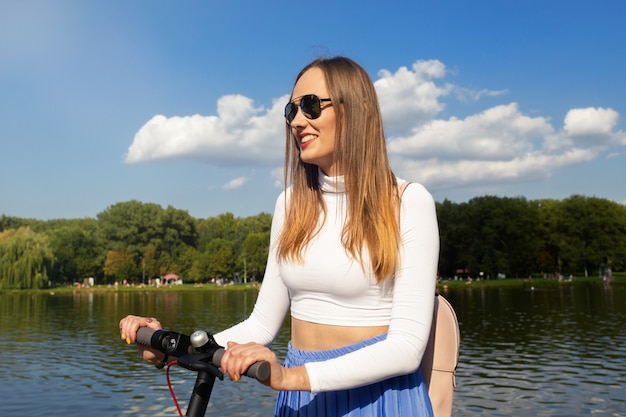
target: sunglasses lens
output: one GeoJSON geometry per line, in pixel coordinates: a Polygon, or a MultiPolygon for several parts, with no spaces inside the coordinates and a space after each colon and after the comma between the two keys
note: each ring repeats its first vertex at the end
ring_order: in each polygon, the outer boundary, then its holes
{"type": "Polygon", "coordinates": [[[308,95],[301,98],[300,107],[305,116],[310,119],[315,119],[321,116],[321,102],[319,98],[315,95],[308,95]]]}
{"type": "Polygon", "coordinates": [[[296,104],[295,104],[291,102],[286,105],[284,114],[285,118],[288,123],[291,123],[295,117],[297,113],[298,108],[296,104]]]}

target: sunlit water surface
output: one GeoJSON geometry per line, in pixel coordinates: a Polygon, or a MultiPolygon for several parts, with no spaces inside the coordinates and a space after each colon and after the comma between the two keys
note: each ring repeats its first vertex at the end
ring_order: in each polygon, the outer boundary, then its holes
{"type": "MultiPolygon", "coordinates": [[[[89,292],[84,290],[69,294],[0,294],[0,349],[3,369],[0,373],[0,416],[171,416],[177,416],[166,382],[164,370],[157,370],[139,360],[135,348],[119,341],[117,323],[122,316],[132,313],[159,317],[164,325],[173,330],[190,333],[197,329],[216,331],[244,319],[252,311],[257,291],[129,292],[89,292]]],[[[626,416],[626,291],[624,287],[572,286],[550,289],[479,289],[469,287],[445,293],[457,311],[462,333],[461,359],[458,370],[454,409],[454,416],[626,416]]],[[[237,383],[217,381],[206,415],[245,416],[272,416],[275,393],[255,381],[245,379],[237,383]]],[[[196,375],[181,368],[171,368],[171,380],[181,406],[185,409],[196,375]]],[[[283,357],[288,333],[286,326],[273,347],[283,357]]]]}

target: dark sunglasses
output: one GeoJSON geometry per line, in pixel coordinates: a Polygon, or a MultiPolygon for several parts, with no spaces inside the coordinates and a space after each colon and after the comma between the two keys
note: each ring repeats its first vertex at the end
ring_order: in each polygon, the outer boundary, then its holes
{"type": "Polygon", "coordinates": [[[316,119],[321,116],[322,107],[320,103],[330,101],[332,100],[329,98],[320,98],[312,93],[301,97],[299,99],[299,105],[292,101],[288,103],[285,107],[284,115],[287,123],[291,123],[297,114],[299,106],[304,116],[310,119],[316,119]]]}

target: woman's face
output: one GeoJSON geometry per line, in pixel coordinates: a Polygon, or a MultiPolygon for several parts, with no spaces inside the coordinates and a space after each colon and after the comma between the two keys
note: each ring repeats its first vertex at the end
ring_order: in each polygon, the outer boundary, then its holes
{"type": "MultiPolygon", "coordinates": [[[[335,110],[329,101],[323,101],[321,115],[315,119],[308,119],[299,108],[297,113],[291,124],[292,132],[300,147],[300,157],[303,162],[316,165],[327,175],[332,176],[342,175],[341,170],[336,166],[333,156],[335,145],[336,115],[335,110]]],[[[322,70],[315,67],[306,71],[295,84],[292,94],[292,101],[299,106],[299,98],[312,93],[322,99],[330,98],[322,70]]]]}

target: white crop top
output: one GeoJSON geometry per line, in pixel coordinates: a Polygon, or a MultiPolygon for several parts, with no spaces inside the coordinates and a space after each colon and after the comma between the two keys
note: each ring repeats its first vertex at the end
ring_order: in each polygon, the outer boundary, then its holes
{"type": "Polygon", "coordinates": [[[278,333],[289,310],[292,316],[299,319],[322,324],[352,326],[389,326],[386,339],[338,358],[305,364],[313,392],[352,388],[416,371],[429,337],[433,309],[439,248],[439,235],[434,202],[427,190],[418,183],[407,187],[402,198],[400,216],[401,240],[399,266],[394,277],[377,284],[368,258],[364,250],[364,267],[347,253],[341,243],[341,235],[346,213],[346,206],[343,177],[327,177],[319,174],[327,210],[326,219],[320,231],[303,252],[303,263],[277,261],[276,243],[284,222],[284,192],[278,197],[273,217],[269,255],[264,280],[254,309],[249,319],[213,336],[222,347],[229,341],[244,343],[252,341],[266,345],[270,345],[278,333]]]}

